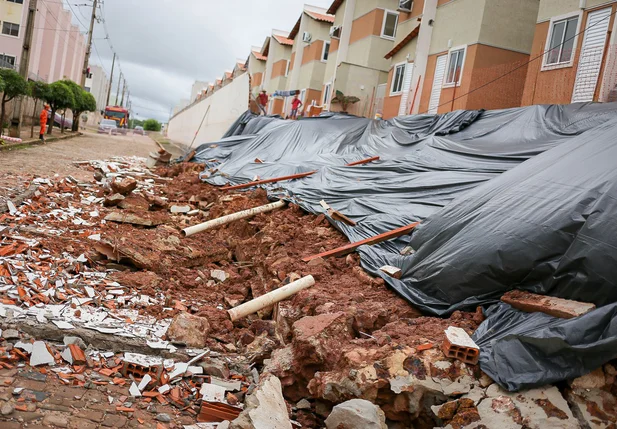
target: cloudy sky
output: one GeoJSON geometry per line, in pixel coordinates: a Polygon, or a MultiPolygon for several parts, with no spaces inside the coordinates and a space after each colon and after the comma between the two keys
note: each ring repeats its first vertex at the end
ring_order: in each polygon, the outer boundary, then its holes
{"type": "MultiPolygon", "coordinates": [[[[272,28],[290,31],[301,13],[304,0],[103,0],[101,11],[97,14],[105,20],[112,44],[120,59],[120,65],[130,90],[134,114],[141,118],[153,117],[166,123],[171,108],[184,98],[189,99],[191,86],[195,80],[212,81],[234,66],[236,58],[247,59],[251,45],[261,45],[272,28]]],[[[90,60],[91,64],[102,64],[109,75],[113,53],[106,39],[102,20],[94,28],[94,48],[90,60]]],[[[68,7],[69,1],[76,16],[82,24],[88,24],[92,6],[82,6],[89,1],[64,0],[68,7]]],[[[309,4],[328,8],[333,0],[308,0],[309,4]]],[[[114,72],[112,94],[116,92],[118,72],[114,72]]]]}

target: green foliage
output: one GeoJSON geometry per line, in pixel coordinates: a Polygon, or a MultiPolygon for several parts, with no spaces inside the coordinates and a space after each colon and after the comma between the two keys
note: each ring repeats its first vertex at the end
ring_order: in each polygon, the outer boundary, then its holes
{"type": "Polygon", "coordinates": [[[353,96],[347,96],[342,93],[342,91],[337,90],[336,93],[335,97],[330,101],[333,103],[340,103],[343,112],[347,112],[347,108],[349,104],[354,104],[360,101],[359,97],[353,96]]]}
{"type": "Polygon", "coordinates": [[[17,72],[11,69],[0,69],[0,81],[4,83],[4,88],[2,98],[0,101],[0,132],[4,127],[6,103],[18,96],[25,95],[28,93],[28,86],[26,80],[17,72]]]}
{"type": "Polygon", "coordinates": [[[49,103],[52,111],[50,124],[48,134],[52,134],[53,123],[53,119],[57,110],[65,110],[75,105],[75,98],[71,89],[63,81],[58,81],[49,85],[49,91],[45,100],[49,103]]]}
{"type": "Polygon", "coordinates": [[[7,102],[11,100],[17,96],[26,95],[28,92],[28,88],[26,80],[18,73],[11,69],[0,69],[0,78],[4,83],[4,87],[3,102],[7,102]]]}
{"type": "Polygon", "coordinates": [[[149,131],[157,131],[157,132],[161,130],[161,123],[154,119],[146,119],[148,120],[144,121],[143,126],[144,130],[149,131]]]}
{"type": "Polygon", "coordinates": [[[3,92],[4,88],[4,82],[1,76],[0,79],[0,92],[3,92]]]}
{"type": "Polygon", "coordinates": [[[47,83],[40,81],[33,81],[28,83],[29,87],[29,95],[35,99],[40,100],[45,100],[49,92],[49,86],[47,83]]]}
{"type": "Polygon", "coordinates": [[[130,129],[134,129],[137,126],[142,126],[143,128],[144,122],[145,121],[131,118],[130,120],[129,118],[129,127],[130,129]]]}
{"type": "Polygon", "coordinates": [[[96,100],[92,94],[88,92],[84,91],[84,99],[82,107],[85,109],[82,111],[92,112],[96,111],[97,107],[96,104],[96,100]]]}

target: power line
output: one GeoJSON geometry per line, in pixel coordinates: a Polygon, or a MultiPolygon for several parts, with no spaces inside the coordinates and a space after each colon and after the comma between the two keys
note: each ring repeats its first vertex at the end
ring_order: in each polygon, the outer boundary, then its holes
{"type": "MultiPolygon", "coordinates": [[[[587,27],[582,30],[568,39],[564,40],[561,44],[545,51],[537,56],[494,79],[482,85],[437,106],[438,107],[446,105],[451,104],[455,101],[481,89],[505,77],[537,60],[543,57],[558,47],[562,47],[568,42],[583,34],[588,30],[601,23],[606,19],[609,19],[616,14],[617,14],[617,10],[613,12],[608,16],[600,20],[594,24],[587,27]]],[[[424,114],[428,113],[428,110],[422,113],[424,114]]]]}

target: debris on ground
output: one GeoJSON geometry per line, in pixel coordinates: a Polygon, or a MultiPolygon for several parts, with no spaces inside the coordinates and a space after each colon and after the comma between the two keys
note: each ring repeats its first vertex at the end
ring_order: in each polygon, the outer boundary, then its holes
{"type": "MultiPolygon", "coordinates": [[[[150,171],[141,158],[116,158],[78,164],[93,173],[93,180],[81,182],[67,177],[23,177],[21,188],[10,189],[11,198],[36,184],[36,191],[0,215],[0,426],[10,428],[32,427],[205,428],[385,428],[480,427],[506,421],[521,428],[525,422],[554,427],[578,427],[579,422],[613,422],[617,372],[611,364],[560,389],[552,386],[515,395],[501,390],[470,360],[448,355],[443,343],[473,348],[450,340],[449,331],[468,338],[483,321],[483,312],[455,312],[448,318],[424,317],[378,278],[363,271],[357,254],[303,262],[302,257],[346,245],[347,239],[322,216],[310,215],[293,204],[184,238],[180,232],[188,226],[269,203],[263,189],[234,195],[201,182],[194,164],[179,164],[150,171]],[[311,275],[315,284],[286,299],[233,322],[227,311],[311,275]]],[[[396,279],[397,267],[383,267],[384,272],[396,279]]]]}

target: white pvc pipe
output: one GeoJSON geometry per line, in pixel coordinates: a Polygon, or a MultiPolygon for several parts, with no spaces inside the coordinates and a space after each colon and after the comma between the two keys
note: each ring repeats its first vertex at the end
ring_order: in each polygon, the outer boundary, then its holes
{"type": "Polygon", "coordinates": [[[215,219],[183,229],[181,234],[185,237],[187,237],[206,230],[233,222],[234,221],[254,216],[261,213],[272,211],[276,209],[284,207],[287,203],[284,201],[279,201],[274,203],[238,212],[215,219]]]}
{"type": "Polygon", "coordinates": [[[235,321],[257,312],[276,303],[286,299],[302,290],[310,287],[314,285],[315,281],[312,275],[308,275],[284,286],[229,310],[228,313],[232,321],[235,321]]]}

